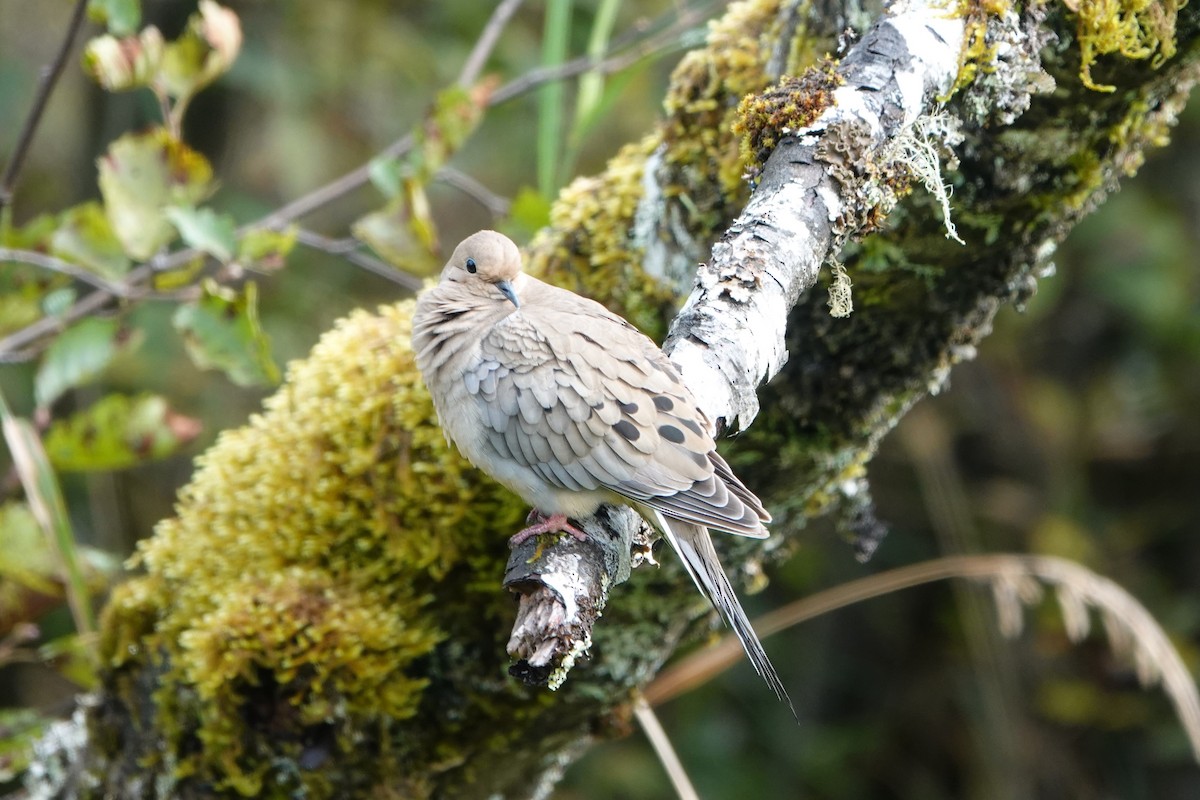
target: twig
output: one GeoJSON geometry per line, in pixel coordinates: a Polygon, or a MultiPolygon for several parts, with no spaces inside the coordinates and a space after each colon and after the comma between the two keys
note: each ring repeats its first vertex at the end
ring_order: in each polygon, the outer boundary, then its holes
{"type": "Polygon", "coordinates": [[[491,53],[500,34],[523,0],[504,0],[495,9],[467,59],[456,82],[459,87],[468,88],[474,83],[491,53]]]}
{"type": "Polygon", "coordinates": [[[668,776],[680,800],[700,800],[698,795],[672,746],[670,741],[645,697],[639,693],[635,698],[633,704],[634,714],[668,776]]]}
{"type": "MultiPolygon", "coordinates": [[[[761,638],[849,605],[905,589],[949,578],[990,580],[997,599],[1002,628],[1019,625],[1019,600],[1030,600],[1027,583],[1032,577],[1057,589],[1068,635],[1075,642],[1087,633],[1087,608],[1099,609],[1113,648],[1133,657],[1144,685],[1160,681],[1189,739],[1195,758],[1200,762],[1200,695],[1189,671],[1164,630],[1140,602],[1119,585],[1070,560],[1049,556],[993,554],[949,556],[899,568],[853,581],[807,597],[761,617],[754,625],[761,638]]],[[[743,656],[738,639],[727,635],[717,644],[691,656],[663,672],[644,690],[646,701],[654,706],[692,690],[733,665],[743,656]]]]}
{"type": "Polygon", "coordinates": [[[17,144],[0,180],[0,216],[11,203],[19,175],[33,138],[51,94],[62,72],[77,34],[82,24],[88,0],[76,0],[65,37],[51,64],[43,69],[34,103],[18,137],[17,144]]]}
{"type": "Polygon", "coordinates": [[[487,210],[493,218],[501,218],[507,215],[512,203],[506,198],[493,192],[473,177],[452,167],[447,167],[442,168],[435,177],[436,180],[461,191],[477,202],[487,210]]]}
{"type": "Polygon", "coordinates": [[[398,269],[383,261],[359,250],[360,243],[353,238],[341,239],[334,239],[306,230],[298,230],[297,241],[306,246],[343,258],[357,266],[391,281],[411,291],[419,291],[423,286],[423,281],[418,277],[398,269]]]}
{"type": "Polygon", "coordinates": [[[71,277],[117,297],[126,298],[133,294],[131,287],[121,283],[111,281],[66,261],[43,253],[19,249],[0,247],[0,262],[7,261],[24,263],[71,277]]]}

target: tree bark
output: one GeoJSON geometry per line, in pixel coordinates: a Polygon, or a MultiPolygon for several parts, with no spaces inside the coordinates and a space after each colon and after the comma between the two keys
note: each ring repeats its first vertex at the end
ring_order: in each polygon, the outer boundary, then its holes
{"type": "MultiPolygon", "coordinates": [[[[721,542],[725,563],[748,571],[813,516],[833,510],[866,556],[879,540],[864,470],[879,440],[920,396],[942,389],[953,364],[971,357],[1001,304],[1028,299],[1069,229],[1140,165],[1143,151],[1162,144],[1199,73],[1197,3],[1170,11],[1175,51],[1158,44],[1160,58],[1084,57],[1119,49],[1091,36],[1065,5],[895,3],[836,64],[813,60],[840,30],[839,15],[804,17],[801,4],[760,1],[734,5],[674,73],[663,127],[619,153],[604,174],[568,186],[528,257],[546,277],[601,299],[643,327],[661,333],[682,289],[691,291],[664,345],[716,424],[744,431],[732,444],[734,462],[779,520],[769,543],[721,542]],[[821,267],[835,257],[851,284],[831,278],[839,318],[816,286],[821,267]],[[952,220],[936,197],[914,186],[944,180],[954,184],[952,220]]],[[[588,743],[626,728],[630,692],[650,680],[681,640],[710,621],[688,580],[665,553],[663,569],[619,583],[649,553],[637,517],[611,508],[584,524],[597,530],[588,544],[569,541],[515,554],[504,569],[503,538],[516,529],[524,509],[446,448],[415,373],[408,344],[409,303],[349,318],[296,367],[260,419],[220,440],[182,494],[179,516],[163,523],[138,556],[146,572],[117,591],[104,618],[105,685],[46,736],[28,785],[36,796],[205,797],[224,795],[542,797],[588,743]],[[526,687],[506,675],[506,641],[527,678],[562,688],[526,687]],[[503,576],[525,603],[510,641],[512,606],[499,585],[503,576]]]]}

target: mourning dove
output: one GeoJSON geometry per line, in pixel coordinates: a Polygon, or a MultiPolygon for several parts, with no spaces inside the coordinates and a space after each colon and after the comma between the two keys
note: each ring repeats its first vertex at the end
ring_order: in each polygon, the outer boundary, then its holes
{"type": "Polygon", "coordinates": [[[481,230],[460,243],[442,271],[439,283],[419,296],[413,322],[413,343],[417,362],[447,436],[470,461],[529,502],[541,521],[514,536],[516,542],[540,533],[561,531],[585,538],[567,519],[590,516],[604,501],[631,505],[668,540],[702,593],[711,600],[737,635],[757,672],[782,701],[791,702],[717,559],[707,528],[755,538],[767,537],[768,512],[716,451],[709,424],[673,365],[648,337],[598,303],[524,274],[517,245],[498,232],[481,230]]]}

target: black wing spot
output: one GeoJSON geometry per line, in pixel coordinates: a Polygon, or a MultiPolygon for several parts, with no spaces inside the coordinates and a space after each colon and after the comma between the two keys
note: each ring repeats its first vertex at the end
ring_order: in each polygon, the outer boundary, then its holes
{"type": "Polygon", "coordinates": [[[654,405],[659,411],[668,412],[672,410],[674,406],[674,402],[668,397],[660,395],[656,395],[653,399],[654,405]]]}
{"type": "Polygon", "coordinates": [[[639,406],[633,402],[626,403],[621,401],[619,404],[620,409],[624,414],[632,416],[638,412],[639,406]]]}
{"type": "Polygon", "coordinates": [[[640,437],[640,433],[634,425],[627,420],[623,419],[614,424],[613,428],[619,435],[629,441],[635,441],[640,437]]]}
{"type": "Polygon", "coordinates": [[[659,434],[666,440],[676,444],[681,444],[685,441],[685,436],[682,430],[672,425],[662,425],[658,427],[659,434]]]}
{"type": "Polygon", "coordinates": [[[680,419],[679,421],[695,434],[699,436],[703,436],[703,431],[700,425],[693,420],[685,419],[680,419]]]}

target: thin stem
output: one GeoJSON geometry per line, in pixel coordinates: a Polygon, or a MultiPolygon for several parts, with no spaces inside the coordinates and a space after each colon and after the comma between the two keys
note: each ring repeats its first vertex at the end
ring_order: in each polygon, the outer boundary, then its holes
{"type": "Polygon", "coordinates": [[[474,84],[492,51],[502,31],[523,0],[504,0],[495,9],[463,66],[456,82],[460,87],[466,88],[474,84]]]}
{"type": "Polygon", "coordinates": [[[0,247],[0,262],[8,261],[23,263],[68,276],[115,296],[125,298],[134,294],[130,286],[111,281],[68,262],[36,251],[0,247]]]}
{"type": "Polygon", "coordinates": [[[53,61],[42,73],[34,103],[18,137],[17,144],[0,180],[0,215],[11,204],[15,187],[35,133],[50,97],[64,68],[75,38],[82,24],[88,0],[77,0],[68,25],[67,32],[53,61]]]}
{"type": "Polygon", "coordinates": [[[657,717],[644,696],[639,694],[634,698],[633,708],[634,714],[668,776],[680,800],[699,800],[699,797],[671,744],[657,717]]]}
{"type": "Polygon", "coordinates": [[[480,182],[471,176],[452,167],[446,166],[435,176],[436,180],[461,191],[486,209],[493,218],[501,218],[507,215],[512,204],[507,198],[493,192],[480,182]]]}
{"type": "Polygon", "coordinates": [[[306,230],[299,230],[297,234],[297,241],[304,245],[345,259],[353,264],[370,272],[385,278],[411,291],[419,291],[423,286],[423,281],[419,277],[403,271],[367,253],[359,251],[360,243],[354,239],[334,239],[306,230]]]}

